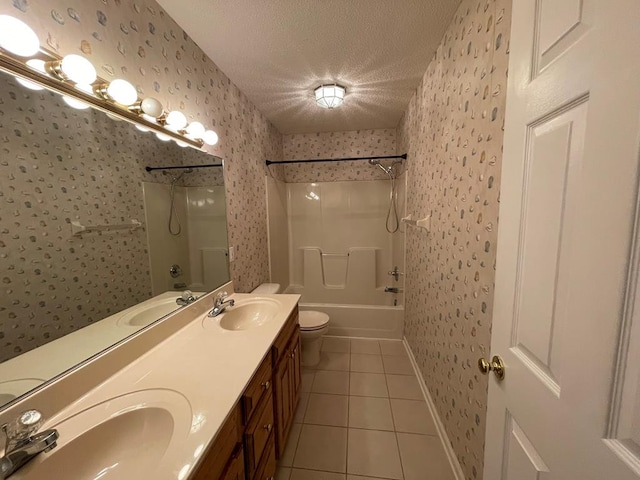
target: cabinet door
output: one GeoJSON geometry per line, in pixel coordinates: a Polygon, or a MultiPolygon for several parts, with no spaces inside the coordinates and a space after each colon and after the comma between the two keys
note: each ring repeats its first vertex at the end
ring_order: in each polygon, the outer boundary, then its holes
{"type": "Polygon", "coordinates": [[[236,448],[235,452],[230,460],[226,470],[220,480],[245,480],[244,459],[242,444],[240,442],[236,448]]]}
{"type": "Polygon", "coordinates": [[[276,401],[277,449],[279,459],[284,449],[288,433],[288,429],[292,415],[292,392],[291,388],[292,384],[292,378],[291,359],[289,355],[284,355],[278,365],[275,377],[276,381],[275,389],[276,401]]]}

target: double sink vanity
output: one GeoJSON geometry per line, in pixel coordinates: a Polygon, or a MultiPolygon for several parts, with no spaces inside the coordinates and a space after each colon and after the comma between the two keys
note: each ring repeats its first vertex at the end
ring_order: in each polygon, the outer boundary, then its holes
{"type": "Polygon", "coordinates": [[[270,295],[230,294],[233,305],[210,317],[216,295],[234,286],[229,283],[152,324],[11,405],[0,413],[0,424],[12,423],[26,410],[38,410],[44,419],[37,431],[55,430],[58,435],[56,448],[36,455],[22,468],[11,475],[12,479],[104,479],[241,480],[269,480],[275,477],[276,462],[286,443],[299,396],[301,380],[297,295],[270,295]]]}

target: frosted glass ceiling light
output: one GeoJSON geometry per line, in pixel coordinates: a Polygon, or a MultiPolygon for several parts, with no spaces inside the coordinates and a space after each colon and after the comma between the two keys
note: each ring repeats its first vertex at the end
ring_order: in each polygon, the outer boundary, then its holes
{"type": "Polygon", "coordinates": [[[63,80],[70,80],[77,84],[89,85],[95,82],[97,78],[97,74],[96,70],[89,60],[79,55],[72,54],[64,57],[61,61],[48,63],[47,67],[52,74],[63,80]]]}
{"type": "Polygon", "coordinates": [[[155,119],[162,116],[164,110],[161,102],[156,99],[152,97],[145,97],[140,103],[140,109],[142,112],[144,114],[155,119]]]}
{"type": "Polygon", "coordinates": [[[157,134],[156,132],[156,137],[160,140],[164,142],[171,140],[171,138],[170,136],[163,133],[158,132],[157,134]]]}
{"type": "Polygon", "coordinates": [[[39,39],[35,33],[27,24],[13,17],[6,15],[0,15],[0,47],[5,50],[18,56],[25,57],[29,57],[34,55],[39,51],[40,45],[39,39]]]}
{"type": "Polygon", "coordinates": [[[178,146],[183,148],[188,146],[189,145],[185,142],[181,140],[175,140],[175,141],[178,146]]]}
{"type": "Polygon", "coordinates": [[[167,126],[172,130],[177,131],[183,129],[187,124],[187,120],[186,116],[182,113],[178,111],[171,111],[167,116],[165,121],[167,126]]]}
{"type": "Polygon", "coordinates": [[[196,121],[189,124],[186,129],[187,134],[191,137],[196,139],[200,139],[204,136],[205,132],[205,127],[199,122],[196,121]]]}
{"type": "Polygon", "coordinates": [[[36,91],[42,90],[45,88],[33,82],[19,77],[15,77],[16,81],[26,88],[36,91]]]}
{"type": "Polygon", "coordinates": [[[133,105],[138,100],[136,88],[130,83],[122,79],[114,79],[106,88],[106,95],[114,101],[119,104],[126,106],[133,105]]]}
{"type": "Polygon", "coordinates": [[[205,143],[212,146],[216,144],[217,144],[219,138],[216,132],[212,130],[206,130],[202,138],[205,143]]]}
{"type": "Polygon", "coordinates": [[[342,104],[346,92],[346,88],[336,84],[331,85],[321,85],[314,90],[316,103],[322,108],[331,109],[338,107],[342,104]]]}

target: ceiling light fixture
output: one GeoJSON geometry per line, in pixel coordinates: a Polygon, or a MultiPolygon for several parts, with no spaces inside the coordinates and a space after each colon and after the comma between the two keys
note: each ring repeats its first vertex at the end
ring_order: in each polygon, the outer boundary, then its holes
{"type": "Polygon", "coordinates": [[[316,103],[321,107],[327,109],[332,109],[341,105],[344,99],[346,91],[345,87],[335,84],[329,85],[321,85],[314,90],[316,103]]]}

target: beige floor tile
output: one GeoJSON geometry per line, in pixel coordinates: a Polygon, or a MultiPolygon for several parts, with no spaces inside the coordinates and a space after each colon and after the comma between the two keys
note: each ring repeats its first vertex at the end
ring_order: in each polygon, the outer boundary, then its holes
{"type": "Polygon", "coordinates": [[[346,427],[348,422],[349,406],[349,397],[340,395],[321,394],[313,393],[310,396],[306,412],[304,419],[304,423],[320,425],[339,426],[346,427]]]}
{"type": "Polygon", "coordinates": [[[349,388],[350,395],[380,397],[389,397],[385,375],[381,374],[352,372],[351,375],[350,390],[349,388]]]}
{"type": "Polygon", "coordinates": [[[403,479],[402,470],[395,433],[382,431],[353,429],[349,428],[348,447],[347,472],[351,474],[373,476],[392,479],[403,479]]]}
{"type": "Polygon", "coordinates": [[[315,367],[316,370],[326,370],[349,371],[350,363],[350,353],[339,353],[333,352],[321,351],[320,361],[315,367]]]}
{"type": "Polygon", "coordinates": [[[391,405],[396,432],[401,432],[432,435],[437,435],[436,426],[426,404],[423,400],[413,400],[391,399],[391,405]]]}
{"type": "MultiPolygon", "coordinates": [[[[357,354],[351,353],[351,366],[350,371],[355,372],[380,373],[384,373],[382,358],[380,355],[364,354],[357,354]]],[[[391,358],[403,358],[401,357],[388,357],[391,358]]]]}
{"type": "Polygon", "coordinates": [[[381,349],[383,355],[394,356],[406,356],[407,354],[403,342],[399,340],[380,340],[379,342],[381,349]]]}
{"type": "Polygon", "coordinates": [[[311,391],[315,393],[324,393],[342,395],[349,395],[349,372],[333,371],[317,371],[314,380],[311,391]]]}
{"type": "Polygon", "coordinates": [[[438,436],[432,436],[418,435],[403,433],[397,433],[398,441],[405,478],[405,480],[454,480],[454,476],[440,440],[438,436]]]}
{"type": "Polygon", "coordinates": [[[326,472],[307,470],[298,469],[294,469],[290,480],[345,480],[345,474],[339,473],[326,472]]]}
{"type": "Polygon", "coordinates": [[[381,353],[379,342],[376,340],[362,339],[351,339],[351,353],[380,355],[381,353]]]}
{"type": "Polygon", "coordinates": [[[394,427],[390,403],[388,398],[363,397],[351,396],[349,399],[349,427],[376,430],[388,430],[393,431],[394,427]]]}
{"type": "Polygon", "coordinates": [[[418,382],[415,376],[401,375],[386,375],[386,378],[389,391],[389,396],[392,398],[415,400],[423,400],[424,398],[418,382]]]}
{"type": "Polygon", "coordinates": [[[290,431],[289,437],[282,456],[277,464],[281,467],[288,467],[292,466],[294,457],[296,452],[297,445],[302,427],[302,424],[293,424],[290,431]]]}
{"type": "Polygon", "coordinates": [[[290,468],[283,467],[279,467],[276,473],[275,480],[290,480],[291,470],[290,468]]]}
{"type": "Polygon", "coordinates": [[[313,382],[315,375],[315,371],[303,369],[301,374],[302,378],[301,385],[301,392],[310,392],[313,382]]]}
{"type": "Polygon", "coordinates": [[[384,369],[385,373],[390,374],[415,375],[413,367],[408,357],[406,356],[384,356],[383,359],[384,365],[384,369]]]}
{"type": "Polygon", "coordinates": [[[323,337],[321,348],[322,351],[341,353],[350,353],[350,339],[346,338],[336,337],[323,337]]]}
{"type": "Polygon", "coordinates": [[[347,475],[347,480],[378,480],[381,478],[379,477],[368,477],[356,475],[347,475]]]}
{"type": "Polygon", "coordinates": [[[302,423],[305,415],[308,402],[310,394],[309,392],[301,392],[299,401],[294,417],[294,423],[302,423]]]}
{"type": "Polygon", "coordinates": [[[295,468],[326,471],[331,472],[346,473],[347,433],[347,428],[311,425],[303,425],[301,434],[293,464],[295,468]]]}

